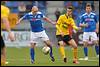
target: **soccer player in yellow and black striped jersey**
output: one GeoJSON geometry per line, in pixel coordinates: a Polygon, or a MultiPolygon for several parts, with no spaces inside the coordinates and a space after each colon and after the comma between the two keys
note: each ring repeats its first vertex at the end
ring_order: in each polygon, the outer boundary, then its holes
{"type": "MultiPolygon", "coordinates": [[[[3,1],[0,3],[4,5],[1,5],[1,20],[3,24],[4,24],[7,31],[8,31],[10,40],[13,41],[15,40],[14,35],[11,31],[9,23],[8,18],[10,11],[8,7],[4,6],[5,1],[3,1]]],[[[5,65],[6,63],[6,49],[4,41],[2,37],[2,34],[1,36],[1,65],[5,65]]]]}
{"type": "Polygon", "coordinates": [[[67,43],[71,45],[74,49],[73,48],[74,58],[73,63],[77,63],[75,64],[79,63],[77,59],[77,45],[73,38],[72,38],[70,34],[71,34],[70,31],[71,27],[76,30],[77,30],[81,29],[79,28],[75,25],[74,19],[72,17],[72,9],[73,11],[72,7],[68,7],[66,13],[66,14],[61,15],[58,20],[56,25],[57,31],[56,32],[56,36],[58,40],[58,43],[60,47],[60,52],[63,58],[64,62],[67,62],[67,57],[65,56],[64,45],[65,44],[67,43]]]}

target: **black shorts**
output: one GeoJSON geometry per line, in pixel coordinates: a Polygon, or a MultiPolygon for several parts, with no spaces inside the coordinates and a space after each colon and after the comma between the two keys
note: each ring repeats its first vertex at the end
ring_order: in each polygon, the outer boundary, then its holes
{"type": "Polygon", "coordinates": [[[62,37],[61,35],[56,35],[56,37],[58,41],[59,42],[60,41],[64,41],[67,45],[69,40],[70,41],[72,38],[70,35],[66,35],[62,37]]]}
{"type": "Polygon", "coordinates": [[[3,39],[1,35],[1,49],[5,47],[5,44],[3,39]]]}

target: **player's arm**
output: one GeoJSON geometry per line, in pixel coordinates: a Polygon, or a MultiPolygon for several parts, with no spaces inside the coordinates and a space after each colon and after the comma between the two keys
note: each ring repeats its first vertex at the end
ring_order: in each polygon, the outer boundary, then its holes
{"type": "Polygon", "coordinates": [[[99,33],[99,23],[100,22],[96,23],[96,32],[99,33]]]}
{"type": "Polygon", "coordinates": [[[73,19],[72,20],[71,25],[73,28],[74,29],[77,31],[81,29],[80,27],[77,27],[73,19]]]}
{"type": "Polygon", "coordinates": [[[99,20],[96,24],[96,32],[99,33],[99,20]]]}
{"type": "Polygon", "coordinates": [[[11,32],[11,29],[9,23],[8,17],[4,17],[2,18],[3,24],[4,24],[7,31],[8,31],[9,35],[8,35],[11,41],[14,41],[15,39],[13,32],[11,32]]]}
{"type": "Polygon", "coordinates": [[[7,31],[10,32],[11,32],[11,30],[8,19],[7,17],[3,17],[2,19],[3,23],[4,24],[7,31]]]}
{"type": "Polygon", "coordinates": [[[43,19],[48,22],[54,24],[56,24],[56,22],[54,22],[47,17],[44,17],[43,19]]]}
{"type": "Polygon", "coordinates": [[[18,25],[23,19],[23,17],[21,17],[16,24],[18,25]]]}
{"type": "Polygon", "coordinates": [[[60,26],[62,22],[62,17],[60,16],[56,24],[56,29],[60,32],[63,37],[64,35],[60,27],[60,26]]]}
{"type": "Polygon", "coordinates": [[[15,24],[18,25],[23,19],[27,19],[27,14],[25,15],[19,19],[17,23],[15,24]]]}
{"type": "Polygon", "coordinates": [[[79,26],[82,27],[88,27],[88,26],[87,22],[85,25],[83,15],[80,20],[80,22],[79,26]]]}
{"type": "Polygon", "coordinates": [[[94,17],[96,24],[96,31],[98,34],[99,30],[99,22],[96,14],[94,17]]]}

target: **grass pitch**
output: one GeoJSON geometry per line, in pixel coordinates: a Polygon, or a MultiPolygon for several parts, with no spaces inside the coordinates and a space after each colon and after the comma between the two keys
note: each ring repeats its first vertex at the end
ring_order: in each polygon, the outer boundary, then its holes
{"type": "MultiPolygon", "coordinates": [[[[49,55],[48,53],[48,55],[44,55],[42,52],[42,47],[36,47],[35,50],[35,64],[31,64],[30,61],[30,51],[29,47],[23,47],[19,48],[13,47],[8,47],[7,50],[7,60],[9,63],[5,66],[99,66],[99,58],[96,57],[95,49],[93,47],[89,47],[89,53],[88,51],[89,55],[89,60],[88,61],[80,60],[78,61],[81,63],[77,64],[73,64],[72,61],[73,63],[73,52],[71,48],[70,47],[66,47],[65,49],[66,55],[68,59],[68,62],[66,63],[63,62],[63,60],[60,55],[59,50],[57,47],[53,47],[53,51],[55,59],[55,60],[54,64],[53,62],[51,62],[49,55]]],[[[83,48],[82,47],[78,47],[78,58],[80,58],[84,57],[83,48]]]]}

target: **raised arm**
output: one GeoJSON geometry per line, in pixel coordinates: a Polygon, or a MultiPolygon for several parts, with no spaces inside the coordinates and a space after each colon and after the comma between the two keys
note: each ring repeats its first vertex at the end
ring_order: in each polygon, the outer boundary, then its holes
{"type": "Polygon", "coordinates": [[[16,24],[17,26],[24,18],[24,16],[20,18],[16,24]]]}
{"type": "Polygon", "coordinates": [[[54,24],[56,24],[56,22],[54,22],[48,18],[46,17],[43,18],[43,19],[48,22],[54,24]]]}
{"type": "Polygon", "coordinates": [[[17,26],[23,19],[27,19],[28,15],[29,14],[25,14],[24,16],[20,18],[16,24],[17,26]]]}

